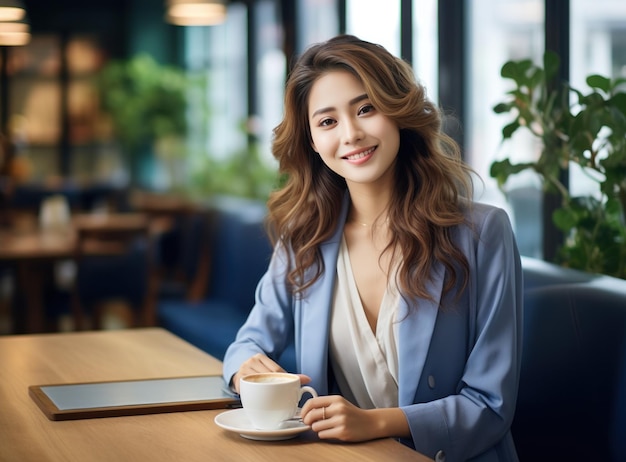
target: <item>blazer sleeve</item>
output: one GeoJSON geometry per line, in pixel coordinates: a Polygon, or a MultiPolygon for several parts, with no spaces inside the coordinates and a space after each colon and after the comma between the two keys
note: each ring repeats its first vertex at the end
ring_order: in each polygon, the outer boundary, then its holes
{"type": "Polygon", "coordinates": [[[223,363],[223,375],[226,383],[230,383],[231,378],[238,370],[243,362],[258,353],[264,354],[276,361],[287,345],[293,334],[293,312],[291,308],[292,298],[286,286],[285,272],[287,267],[285,263],[287,255],[283,248],[278,246],[275,250],[267,270],[258,283],[255,294],[255,303],[245,323],[239,330],[235,340],[227,349],[223,363]]]}
{"type": "MultiPolygon", "coordinates": [[[[467,349],[467,358],[456,392],[440,399],[402,407],[410,426],[414,446],[419,451],[432,457],[440,451],[444,451],[449,460],[465,460],[493,450],[500,454],[512,454],[510,460],[517,459],[510,438],[510,427],[514,416],[520,372],[522,345],[522,276],[520,258],[508,217],[502,209],[490,208],[483,216],[482,222],[475,225],[476,239],[466,239],[474,244],[467,244],[466,252],[470,265],[470,304],[475,306],[469,309],[470,342],[468,346],[459,346],[467,349]]],[[[445,356],[435,360],[445,361],[445,356]]]]}

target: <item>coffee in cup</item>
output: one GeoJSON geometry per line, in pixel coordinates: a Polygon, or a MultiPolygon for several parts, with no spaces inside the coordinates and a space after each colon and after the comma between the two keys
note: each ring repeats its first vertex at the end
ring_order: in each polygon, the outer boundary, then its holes
{"type": "Polygon", "coordinates": [[[298,404],[303,394],[308,393],[315,397],[319,396],[311,386],[301,386],[299,376],[295,374],[272,372],[258,373],[245,376],[240,381],[240,393],[241,403],[249,420],[256,429],[263,430],[275,430],[280,428],[282,422],[295,416],[298,404]]]}

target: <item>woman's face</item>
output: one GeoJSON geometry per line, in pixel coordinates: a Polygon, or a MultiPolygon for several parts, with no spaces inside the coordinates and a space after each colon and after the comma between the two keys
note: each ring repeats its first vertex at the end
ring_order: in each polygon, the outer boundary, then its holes
{"type": "Polygon", "coordinates": [[[373,106],[360,81],[347,71],[331,71],[320,77],[312,86],[308,103],[309,111],[308,115],[313,148],[320,155],[323,162],[336,173],[345,178],[349,187],[356,184],[389,185],[393,183],[393,166],[398,153],[400,141],[399,129],[395,122],[381,113],[373,106]]]}

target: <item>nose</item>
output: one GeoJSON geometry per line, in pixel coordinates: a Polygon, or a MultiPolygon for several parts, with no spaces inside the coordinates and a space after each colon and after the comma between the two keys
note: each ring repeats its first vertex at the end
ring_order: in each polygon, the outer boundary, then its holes
{"type": "Polygon", "coordinates": [[[364,138],[364,134],[357,120],[351,119],[346,119],[344,122],[344,131],[343,129],[344,145],[352,144],[364,138]]]}

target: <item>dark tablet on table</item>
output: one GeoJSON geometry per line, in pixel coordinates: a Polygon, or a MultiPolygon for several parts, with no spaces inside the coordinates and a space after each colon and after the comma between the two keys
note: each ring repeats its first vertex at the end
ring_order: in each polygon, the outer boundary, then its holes
{"type": "Polygon", "coordinates": [[[239,398],[230,391],[220,375],[185,377],[80,383],[29,386],[29,394],[50,420],[66,420],[107,417],[199,410],[232,408],[240,406],[239,398]]]}

